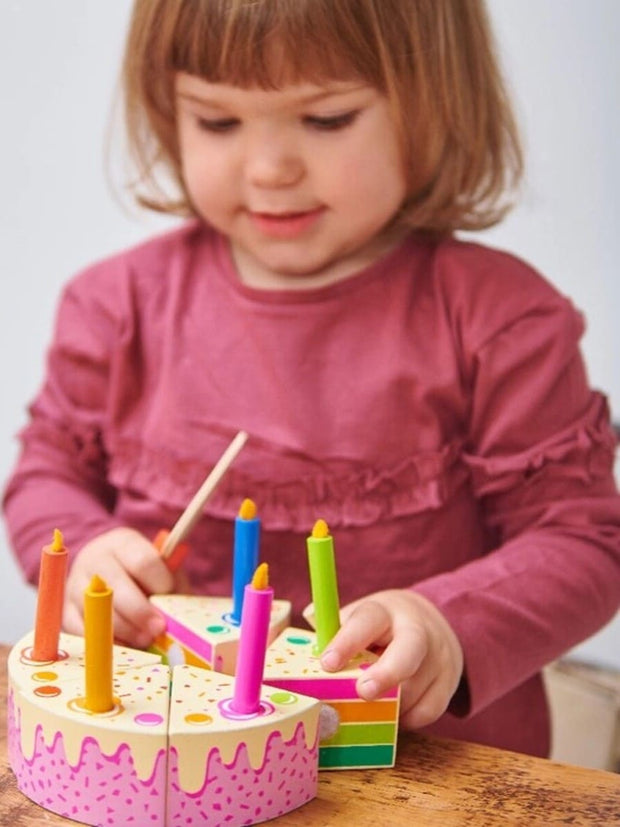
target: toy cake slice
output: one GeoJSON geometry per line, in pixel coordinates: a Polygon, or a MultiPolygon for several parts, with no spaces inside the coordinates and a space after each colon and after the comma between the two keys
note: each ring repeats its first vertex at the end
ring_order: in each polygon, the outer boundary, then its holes
{"type": "MultiPolygon", "coordinates": [[[[152,595],[150,600],[166,620],[166,631],[155,640],[149,651],[161,656],[162,660],[171,665],[187,664],[215,670],[230,675],[234,674],[241,627],[231,622],[232,598],[186,595],[152,595]]],[[[268,641],[273,641],[290,622],[291,602],[286,600],[273,600],[268,641]]]]}
{"type": "Polygon", "coordinates": [[[256,823],[279,816],[304,804],[316,795],[318,783],[318,724],[320,705],[316,700],[268,687],[262,687],[259,712],[251,715],[236,714],[230,704],[233,695],[234,679],[219,673],[185,665],[174,667],[169,730],[170,780],[168,795],[168,824],[198,825],[213,824],[239,825],[256,823]]]}
{"type": "Polygon", "coordinates": [[[136,824],[165,825],[165,808],[169,698],[169,667],[157,662],[153,655],[121,647],[114,647],[113,691],[115,702],[111,712],[95,715],[84,709],[84,639],[62,634],[60,638],[60,660],[43,664],[30,661],[32,633],[14,647],[9,657],[8,742],[9,759],[20,789],[25,795],[48,810],[87,824],[127,824],[127,812],[136,813],[136,824]]]}
{"type": "Polygon", "coordinates": [[[320,700],[324,706],[321,716],[323,728],[328,727],[319,744],[319,769],[390,767],[395,763],[400,693],[398,686],[381,698],[373,701],[366,701],[359,698],[355,688],[356,682],[366,668],[378,659],[378,655],[364,650],[338,672],[326,672],[321,668],[319,658],[315,653],[316,632],[288,627],[267,650],[264,673],[264,683],[282,690],[306,695],[320,700]]]}

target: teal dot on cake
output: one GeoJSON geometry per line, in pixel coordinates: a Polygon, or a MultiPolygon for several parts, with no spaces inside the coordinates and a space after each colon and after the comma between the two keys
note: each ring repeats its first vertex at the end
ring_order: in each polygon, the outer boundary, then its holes
{"type": "Polygon", "coordinates": [[[211,625],[206,627],[206,631],[213,634],[222,634],[228,631],[228,627],[221,625],[211,625]]]}
{"type": "Polygon", "coordinates": [[[279,691],[271,694],[269,698],[273,703],[281,705],[291,704],[296,703],[298,699],[297,696],[290,692],[284,691],[279,691]]]}
{"type": "Polygon", "coordinates": [[[311,643],[311,639],[307,637],[303,636],[288,636],[286,639],[287,642],[293,645],[307,645],[311,643]]]}

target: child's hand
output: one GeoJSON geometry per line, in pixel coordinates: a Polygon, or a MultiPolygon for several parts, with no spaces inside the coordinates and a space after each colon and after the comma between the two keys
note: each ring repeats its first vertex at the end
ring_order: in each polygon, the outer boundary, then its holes
{"type": "Polygon", "coordinates": [[[408,590],[385,590],[349,605],[342,610],[342,626],[321,656],[321,666],[330,671],[335,671],[343,666],[362,649],[374,646],[386,647],[378,661],[366,670],[356,686],[359,696],[368,700],[376,698],[392,687],[401,684],[401,725],[413,729],[428,725],[437,720],[445,711],[461,679],[463,668],[463,655],[461,646],[454,632],[440,611],[424,597],[408,590]]]}
{"type": "Polygon", "coordinates": [[[80,635],[84,633],[83,612],[84,592],[94,574],[99,575],[114,592],[113,600],[114,612],[113,618],[115,639],[136,647],[145,648],[165,629],[164,621],[147,599],[149,594],[175,591],[179,581],[168,569],[150,542],[140,532],[127,528],[116,528],[96,537],[82,548],[72,565],[67,580],[63,625],[67,632],[80,635]]]}

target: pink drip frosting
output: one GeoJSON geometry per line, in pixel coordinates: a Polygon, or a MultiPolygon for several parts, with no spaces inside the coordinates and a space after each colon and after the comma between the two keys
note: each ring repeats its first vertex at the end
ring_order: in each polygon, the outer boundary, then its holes
{"type": "Polygon", "coordinates": [[[204,784],[198,792],[189,793],[179,788],[178,752],[172,747],[167,778],[166,755],[163,750],[157,755],[153,773],[147,781],[137,778],[129,746],[122,744],[114,755],[104,755],[93,737],[84,738],[77,766],[70,765],[66,757],[62,735],[57,733],[51,745],[46,745],[41,726],[36,727],[34,756],[28,760],[22,752],[20,724],[11,691],[8,702],[8,749],[10,763],[22,792],[40,806],[58,814],[97,827],[159,827],[172,826],[195,827],[224,825],[231,827],[255,824],[281,815],[304,804],[316,795],[318,783],[317,755],[318,739],[311,749],[307,749],[303,724],[299,723],[292,738],[285,742],[279,732],[272,733],[267,742],[263,764],[257,769],[252,768],[245,743],[240,745],[231,764],[224,764],[218,749],[212,750],[207,759],[204,784]],[[164,810],[167,790],[168,795],[167,816],[164,810]]]}
{"type": "Polygon", "coordinates": [[[10,763],[17,780],[19,789],[29,798],[42,807],[65,817],[98,827],[118,827],[128,825],[136,827],[165,827],[166,756],[163,749],[157,756],[152,776],[146,782],[139,779],[135,770],[130,748],[127,744],[121,745],[114,755],[103,755],[95,739],[88,737],[84,739],[77,765],[73,766],[67,761],[62,735],[57,733],[51,745],[46,745],[41,726],[36,727],[34,752],[32,759],[26,759],[21,749],[21,732],[12,692],[8,702],[8,750],[10,763]]]}
{"type": "Polygon", "coordinates": [[[170,778],[168,796],[168,824],[195,827],[206,825],[226,825],[230,827],[253,824],[279,816],[306,803],[316,795],[318,783],[317,757],[318,739],[309,751],[306,745],[303,723],[299,723],[292,738],[284,743],[280,732],[271,733],[267,742],[263,765],[255,770],[250,763],[246,745],[241,743],[231,764],[224,763],[218,750],[212,750],[208,757],[203,788],[192,794],[179,789],[178,755],[174,746],[170,751],[170,778]]]}

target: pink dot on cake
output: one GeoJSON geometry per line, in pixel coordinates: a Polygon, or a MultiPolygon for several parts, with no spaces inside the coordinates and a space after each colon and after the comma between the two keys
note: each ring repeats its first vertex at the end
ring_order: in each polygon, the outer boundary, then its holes
{"type": "Polygon", "coordinates": [[[140,726],[156,726],[163,723],[163,719],[161,715],[154,713],[148,712],[137,714],[134,718],[134,723],[140,726]]]}

